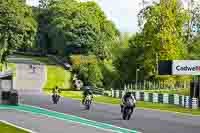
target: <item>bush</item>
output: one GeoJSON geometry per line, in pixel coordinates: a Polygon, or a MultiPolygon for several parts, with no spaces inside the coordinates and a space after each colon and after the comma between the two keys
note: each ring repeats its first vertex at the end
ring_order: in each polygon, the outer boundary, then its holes
{"type": "Polygon", "coordinates": [[[77,54],[78,55],[71,55],[70,58],[70,63],[74,65],[82,65],[90,63],[91,64],[96,64],[97,63],[97,59],[95,55],[87,55],[89,56],[85,55],[81,55],[77,54]]]}

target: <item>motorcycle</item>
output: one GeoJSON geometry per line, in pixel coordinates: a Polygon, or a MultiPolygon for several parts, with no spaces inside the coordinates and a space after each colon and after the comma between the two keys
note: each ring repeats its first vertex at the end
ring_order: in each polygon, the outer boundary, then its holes
{"type": "Polygon", "coordinates": [[[133,110],[134,108],[134,104],[132,100],[133,99],[128,99],[127,102],[127,104],[123,107],[123,111],[122,116],[123,120],[130,120],[131,116],[133,112],[132,108],[133,110]]]}
{"type": "Polygon", "coordinates": [[[85,108],[87,110],[91,109],[90,108],[90,107],[92,100],[92,96],[91,95],[87,95],[84,102],[85,108]]]}
{"type": "Polygon", "coordinates": [[[52,100],[54,104],[57,104],[60,98],[61,97],[57,94],[53,94],[52,96],[52,100]]]}

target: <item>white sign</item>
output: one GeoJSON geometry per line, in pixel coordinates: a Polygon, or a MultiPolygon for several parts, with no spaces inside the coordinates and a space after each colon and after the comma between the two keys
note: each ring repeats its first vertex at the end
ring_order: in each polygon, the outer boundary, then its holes
{"type": "Polygon", "coordinates": [[[175,75],[200,75],[200,60],[173,60],[172,65],[172,74],[175,75]]]}

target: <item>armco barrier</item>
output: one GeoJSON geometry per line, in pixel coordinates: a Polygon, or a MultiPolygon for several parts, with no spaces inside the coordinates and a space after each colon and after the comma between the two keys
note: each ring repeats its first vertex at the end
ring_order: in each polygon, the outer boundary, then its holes
{"type": "Polygon", "coordinates": [[[192,98],[192,109],[197,109],[198,107],[198,99],[196,98],[192,98]]]}
{"type": "Polygon", "coordinates": [[[144,101],[144,92],[140,92],[140,100],[143,101],[144,101]]]}
{"type": "Polygon", "coordinates": [[[144,95],[144,101],[147,101],[145,102],[149,101],[149,98],[148,93],[145,92],[144,95]]]}
{"type": "Polygon", "coordinates": [[[163,94],[158,94],[158,101],[159,103],[163,103],[163,94]]]}
{"type": "MultiPolygon", "coordinates": [[[[138,91],[132,91],[132,93],[136,98],[138,100],[143,101],[156,103],[171,104],[184,107],[187,108],[197,109],[199,107],[200,103],[200,99],[194,98],[189,97],[191,96],[187,96],[175,94],[168,94],[150,93],[138,91]]],[[[120,98],[124,96],[125,92],[126,91],[118,90],[111,90],[111,96],[116,98],[120,98]]]]}
{"type": "Polygon", "coordinates": [[[153,101],[154,103],[158,103],[158,93],[153,93],[153,101]]]}
{"type": "Polygon", "coordinates": [[[171,104],[174,104],[174,95],[173,94],[169,94],[169,100],[168,98],[169,102],[167,103],[171,104]]]}
{"type": "Polygon", "coordinates": [[[163,94],[163,103],[168,104],[169,102],[169,94],[163,94]]]}
{"type": "Polygon", "coordinates": [[[190,101],[191,101],[189,96],[185,96],[185,107],[188,108],[190,107],[190,101]]]}
{"type": "Polygon", "coordinates": [[[149,93],[149,102],[153,102],[153,93],[149,93]]]}
{"type": "Polygon", "coordinates": [[[138,91],[136,91],[136,100],[140,100],[140,92],[138,91]]]}

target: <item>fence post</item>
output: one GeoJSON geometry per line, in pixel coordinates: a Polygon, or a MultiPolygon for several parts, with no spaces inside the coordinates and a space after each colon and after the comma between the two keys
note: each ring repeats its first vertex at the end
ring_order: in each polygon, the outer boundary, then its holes
{"type": "Polygon", "coordinates": [[[158,82],[158,89],[162,89],[160,87],[160,79],[158,82]]]}
{"type": "Polygon", "coordinates": [[[161,94],[158,94],[158,103],[163,103],[163,94],[159,93],[161,94]]]}
{"type": "Polygon", "coordinates": [[[145,86],[145,81],[144,79],[143,85],[143,89],[144,91],[146,87],[145,86]]]}
{"type": "Polygon", "coordinates": [[[114,97],[114,91],[111,87],[111,97],[114,97]]]}
{"type": "Polygon", "coordinates": [[[140,92],[138,91],[136,91],[136,100],[140,100],[140,92]]]}
{"type": "Polygon", "coordinates": [[[181,99],[182,103],[182,106],[185,107],[185,103],[184,99],[185,101],[185,97],[186,96],[182,95],[182,101],[181,99]]]}

